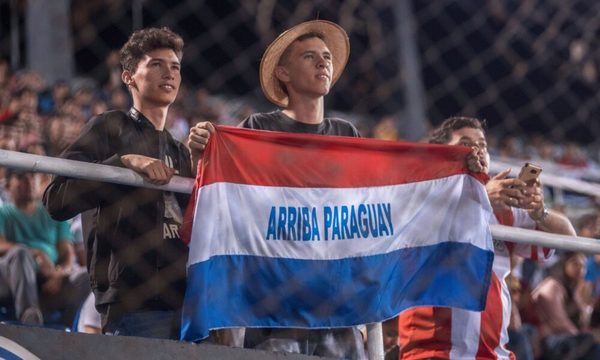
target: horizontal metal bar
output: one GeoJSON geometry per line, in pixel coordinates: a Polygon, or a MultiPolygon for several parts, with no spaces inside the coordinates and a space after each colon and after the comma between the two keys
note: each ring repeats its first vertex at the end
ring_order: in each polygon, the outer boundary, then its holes
{"type": "MultiPolygon", "coordinates": [[[[160,186],[154,185],[144,180],[142,176],[129,169],[92,163],[83,162],[5,150],[0,150],[0,165],[32,172],[41,172],[82,179],[108,182],[134,186],[151,188],[184,193],[191,193],[193,187],[194,179],[176,176],[172,178],[169,184],[160,186]]],[[[491,225],[491,231],[494,239],[534,245],[558,249],[580,251],[591,253],[600,253],[600,240],[580,237],[572,237],[500,225],[491,225]]]]}
{"type": "Polygon", "coordinates": [[[193,187],[194,179],[176,176],[175,175],[167,185],[154,185],[148,182],[140,175],[134,171],[129,169],[99,164],[63,159],[0,149],[0,165],[27,171],[53,174],[63,176],[89,180],[101,181],[126,185],[158,189],[182,193],[191,193],[193,187]]]}

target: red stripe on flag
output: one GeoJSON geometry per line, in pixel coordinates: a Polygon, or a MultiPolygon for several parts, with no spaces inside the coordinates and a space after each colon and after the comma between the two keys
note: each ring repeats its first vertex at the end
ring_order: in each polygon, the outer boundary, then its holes
{"type": "MultiPolygon", "coordinates": [[[[204,154],[201,184],[206,185],[219,182],[224,182],[270,186],[336,188],[364,187],[394,185],[436,179],[458,174],[466,174],[465,157],[470,151],[467,147],[394,142],[371,139],[305,134],[297,134],[217,126],[216,131],[211,137],[204,154]]],[[[473,174],[481,181],[485,180],[486,174],[473,174]]]]}

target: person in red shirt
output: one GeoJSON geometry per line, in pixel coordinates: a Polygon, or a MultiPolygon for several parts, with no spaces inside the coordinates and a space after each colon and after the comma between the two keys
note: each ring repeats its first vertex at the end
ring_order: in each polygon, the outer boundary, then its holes
{"type": "MultiPolygon", "coordinates": [[[[469,311],[461,309],[434,307],[419,307],[410,309],[400,314],[399,325],[400,359],[426,359],[433,358],[456,359],[515,359],[514,355],[507,347],[508,339],[508,326],[511,310],[510,294],[506,281],[511,269],[510,256],[514,254],[535,259],[548,258],[552,253],[551,249],[494,240],[495,254],[492,275],[485,308],[482,312],[469,311]]],[[[532,185],[528,185],[517,179],[506,179],[511,169],[507,169],[490,179],[485,186],[495,215],[490,220],[491,224],[500,224],[561,234],[575,236],[575,231],[569,220],[563,215],[546,208],[540,181],[532,185]]],[[[489,158],[484,130],[479,119],[464,117],[453,117],[444,121],[441,126],[434,131],[430,139],[429,143],[469,146],[477,151],[485,173],[489,171],[489,158]]]]}

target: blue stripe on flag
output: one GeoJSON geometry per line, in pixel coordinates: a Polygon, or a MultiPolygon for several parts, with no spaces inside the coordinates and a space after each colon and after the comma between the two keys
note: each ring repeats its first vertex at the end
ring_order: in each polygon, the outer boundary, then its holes
{"type": "Polygon", "coordinates": [[[0,359],[7,360],[24,360],[19,356],[18,356],[9,350],[6,349],[2,347],[0,347],[0,359]]]}
{"type": "Polygon", "coordinates": [[[484,307],[491,274],[489,270],[493,259],[493,253],[469,244],[454,242],[447,242],[436,245],[403,249],[384,254],[335,260],[306,260],[233,255],[213,257],[209,260],[190,265],[188,269],[188,286],[184,302],[181,338],[186,341],[197,341],[207,337],[209,329],[233,327],[280,327],[319,328],[342,327],[383,321],[410,307],[421,306],[447,306],[479,311],[484,307]]]}

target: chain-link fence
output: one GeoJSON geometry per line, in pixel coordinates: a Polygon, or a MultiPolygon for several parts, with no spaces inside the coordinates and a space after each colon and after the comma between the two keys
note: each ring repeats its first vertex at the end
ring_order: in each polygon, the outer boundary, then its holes
{"type": "MultiPolygon", "coordinates": [[[[311,2],[257,1],[209,1],[205,2],[185,1],[174,3],[170,1],[145,1],[141,3],[141,22],[145,26],[166,25],[181,33],[186,42],[184,61],[184,80],[192,88],[204,87],[211,93],[239,97],[249,96],[258,106],[265,106],[258,82],[258,67],[262,53],[268,44],[283,30],[304,20],[320,18],[339,22],[348,32],[351,38],[352,56],[344,75],[327,102],[328,108],[355,114],[359,118],[365,117],[370,120],[375,120],[377,116],[396,112],[403,107],[401,72],[398,66],[396,40],[394,29],[393,2],[377,1],[373,3],[345,1],[311,2]]],[[[73,1],[73,29],[75,54],[78,72],[104,81],[108,78],[107,69],[103,61],[110,50],[118,48],[126,39],[132,28],[132,8],[114,1],[114,6],[106,6],[105,2],[73,1]]]]}
{"type": "MultiPolygon", "coordinates": [[[[0,0],[0,57],[7,59],[15,76],[10,79],[0,63],[0,147],[9,149],[56,156],[74,139],[90,116],[110,108],[127,109],[129,105],[128,95],[121,82],[121,70],[116,52],[135,28],[166,25],[181,34],[186,43],[183,64],[183,83],[178,100],[170,109],[167,127],[177,139],[185,139],[189,126],[203,119],[235,125],[251,112],[274,109],[260,91],[258,68],[264,48],[282,31],[305,20],[324,19],[339,23],[350,35],[351,53],[347,69],[325,101],[327,111],[355,122],[365,136],[415,140],[424,136],[428,128],[453,115],[470,115],[486,119],[490,129],[489,142],[493,155],[512,158],[532,158],[573,166],[567,174],[587,178],[598,169],[600,123],[593,118],[600,105],[595,89],[600,76],[596,40],[599,23],[595,18],[600,5],[592,0],[561,1],[557,0],[489,0],[482,2],[467,0],[385,0],[363,1],[349,0],[292,2],[272,0],[233,1],[229,0],[187,1],[157,0],[70,0],[69,22],[53,24],[67,27],[71,36],[75,79],[46,85],[28,70],[27,42],[32,30],[27,26],[28,2],[16,0],[0,0]]],[[[590,212],[590,203],[586,201],[584,212],[590,212]]],[[[37,181],[46,186],[49,178],[37,181]]]]}
{"type": "MultiPolygon", "coordinates": [[[[352,50],[348,67],[326,103],[328,109],[346,112],[348,117],[366,121],[366,131],[385,115],[394,115],[398,125],[414,120],[403,116],[406,105],[406,90],[418,85],[406,83],[400,56],[406,48],[398,31],[400,21],[411,21],[413,39],[418,45],[417,61],[425,91],[425,110],[431,123],[435,125],[448,116],[459,114],[475,115],[487,119],[492,132],[500,136],[511,134],[542,134],[555,141],[594,144],[588,151],[596,151],[600,125],[593,118],[599,107],[595,90],[598,79],[598,51],[594,45],[599,23],[595,16],[598,3],[582,0],[567,3],[560,1],[507,1],[489,0],[483,3],[464,0],[412,1],[407,15],[396,1],[380,0],[371,2],[341,1],[290,2],[269,0],[233,1],[71,1],[71,22],[76,73],[104,84],[110,81],[111,69],[118,65],[110,51],[120,48],[134,27],[165,25],[182,34],[185,40],[184,79],[190,90],[205,88],[209,93],[250,100],[252,105],[261,108],[267,107],[258,85],[258,65],[265,46],[282,30],[307,19],[323,18],[340,23],[349,32],[352,50]]],[[[10,56],[11,12],[19,13],[15,27],[19,27],[26,12],[22,3],[14,12],[5,0],[2,4],[2,56],[10,56]]]]}
{"type": "Polygon", "coordinates": [[[415,15],[419,26],[417,30],[423,66],[422,73],[427,90],[427,108],[432,119],[440,119],[453,113],[472,113],[488,119],[491,128],[506,133],[544,134],[553,140],[566,141],[597,142],[600,124],[595,117],[600,104],[596,89],[598,81],[598,58],[597,37],[600,26],[596,15],[599,4],[592,1],[487,1],[483,3],[464,1],[442,1],[433,2],[415,1],[415,15]]]}

